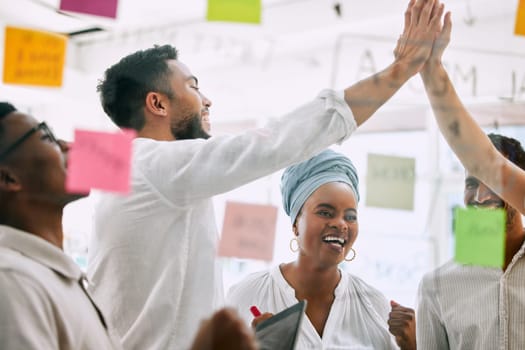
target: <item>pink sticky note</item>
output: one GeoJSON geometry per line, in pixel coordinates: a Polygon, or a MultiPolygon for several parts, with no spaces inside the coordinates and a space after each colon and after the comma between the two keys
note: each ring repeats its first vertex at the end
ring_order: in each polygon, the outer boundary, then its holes
{"type": "Polygon", "coordinates": [[[112,18],[116,18],[118,0],[61,0],[59,9],[63,11],[69,11],[100,16],[112,18]]]}
{"type": "Polygon", "coordinates": [[[234,257],[255,259],[271,261],[273,257],[276,224],[277,218],[277,210],[276,206],[251,204],[232,202],[227,202],[221,239],[219,244],[218,255],[225,257],[234,257]]]}
{"type": "Polygon", "coordinates": [[[92,188],[123,193],[128,193],[130,188],[130,171],[132,148],[132,141],[136,134],[135,130],[127,130],[120,132],[112,133],[82,130],[75,130],[75,139],[68,154],[68,166],[66,182],[66,191],[74,193],[87,193],[92,188]]]}

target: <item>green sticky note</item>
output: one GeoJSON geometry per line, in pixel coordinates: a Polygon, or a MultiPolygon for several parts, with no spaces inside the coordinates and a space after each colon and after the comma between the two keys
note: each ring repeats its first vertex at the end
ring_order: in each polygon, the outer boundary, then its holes
{"type": "Polygon", "coordinates": [[[374,154],[369,154],[368,157],[366,195],[366,205],[376,207],[398,209],[409,210],[413,210],[414,204],[415,170],[415,159],[411,158],[374,154]]]}
{"type": "Polygon", "coordinates": [[[506,213],[504,209],[455,208],[455,222],[454,227],[456,244],[455,245],[455,261],[459,263],[501,268],[504,264],[505,242],[506,213]]]}
{"type": "Polygon", "coordinates": [[[214,21],[241,22],[244,23],[261,23],[261,0],[208,0],[207,15],[207,21],[214,21]]]}

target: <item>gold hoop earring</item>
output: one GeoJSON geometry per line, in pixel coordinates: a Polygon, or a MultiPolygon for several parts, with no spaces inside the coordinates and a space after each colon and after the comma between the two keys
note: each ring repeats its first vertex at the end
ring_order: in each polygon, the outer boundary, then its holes
{"type": "Polygon", "coordinates": [[[352,258],[348,259],[345,256],[344,260],[347,262],[350,262],[354,260],[356,256],[356,251],[352,248],[349,249],[353,252],[353,254],[352,258]]]}
{"type": "Polygon", "coordinates": [[[293,237],[290,241],[290,242],[289,246],[291,251],[294,253],[298,251],[299,251],[299,243],[297,237],[293,237]],[[293,243],[294,242],[296,242],[297,246],[294,250],[293,243]]]}

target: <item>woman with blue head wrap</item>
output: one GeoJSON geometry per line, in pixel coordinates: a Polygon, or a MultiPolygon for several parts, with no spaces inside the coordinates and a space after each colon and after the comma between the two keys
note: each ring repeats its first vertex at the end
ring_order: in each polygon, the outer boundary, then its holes
{"type": "Polygon", "coordinates": [[[289,263],[284,263],[269,271],[255,273],[231,288],[228,297],[229,304],[236,307],[247,322],[253,321],[248,311],[252,304],[267,312],[261,319],[268,317],[289,307],[301,300],[307,300],[307,307],[296,349],[398,349],[387,328],[389,309],[388,302],[380,292],[360,279],[340,269],[339,264],[344,260],[351,261],[357,256],[352,246],[358,235],[357,209],[359,198],[357,171],[349,158],[331,150],[327,150],[310,159],[287,168],[281,177],[281,190],[284,210],[290,217],[294,237],[289,247],[298,254],[296,260],[289,263]]]}

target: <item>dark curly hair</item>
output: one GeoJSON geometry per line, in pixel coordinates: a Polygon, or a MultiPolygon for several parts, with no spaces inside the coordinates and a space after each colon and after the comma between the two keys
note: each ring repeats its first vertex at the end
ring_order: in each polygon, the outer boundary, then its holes
{"type": "MultiPolygon", "coordinates": [[[[13,112],[17,111],[16,107],[15,107],[11,104],[7,102],[0,102],[0,122],[2,121],[4,117],[13,112]]],[[[1,122],[0,124],[0,138],[2,138],[5,131],[3,126],[1,122]]]]}
{"type": "Polygon", "coordinates": [[[521,144],[518,140],[498,134],[491,133],[487,135],[498,151],[504,155],[508,159],[525,171],[525,152],[521,144]]]}
{"type": "Polygon", "coordinates": [[[106,70],[104,76],[97,86],[103,108],[106,113],[117,126],[141,130],[145,123],[143,110],[146,96],[149,92],[154,91],[164,93],[170,98],[175,97],[170,85],[170,79],[171,71],[166,60],[175,60],[179,57],[177,50],[170,45],[156,46],[133,53],[123,58],[117,63],[106,70]]]}

